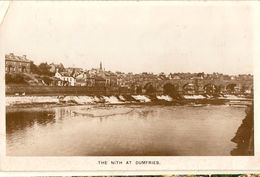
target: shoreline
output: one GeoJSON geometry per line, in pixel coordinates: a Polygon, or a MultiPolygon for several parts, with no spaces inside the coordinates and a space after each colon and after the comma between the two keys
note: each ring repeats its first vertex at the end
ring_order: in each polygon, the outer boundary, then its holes
{"type": "Polygon", "coordinates": [[[254,112],[253,105],[249,106],[248,106],[246,110],[245,109],[246,115],[241,124],[238,128],[235,135],[231,140],[233,142],[237,144],[237,147],[231,151],[231,155],[236,156],[242,156],[240,155],[249,156],[253,156],[254,154],[254,112]]]}
{"type": "Polygon", "coordinates": [[[201,95],[183,95],[183,97],[179,99],[175,99],[167,95],[161,95],[157,96],[153,95],[124,95],[116,96],[110,95],[112,96],[6,96],[6,109],[15,108],[21,108],[44,107],[62,107],[66,106],[87,105],[97,105],[101,106],[108,105],[156,105],[173,106],[177,106],[188,105],[196,107],[208,105],[225,105],[246,107],[252,104],[252,99],[244,97],[240,97],[232,95],[228,95],[220,97],[205,97],[201,95]]]}

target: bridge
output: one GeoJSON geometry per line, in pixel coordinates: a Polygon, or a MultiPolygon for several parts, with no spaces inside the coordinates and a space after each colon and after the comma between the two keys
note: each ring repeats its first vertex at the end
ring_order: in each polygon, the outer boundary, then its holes
{"type": "Polygon", "coordinates": [[[228,80],[206,79],[172,79],[170,80],[147,80],[139,83],[138,85],[142,87],[142,88],[146,90],[150,87],[151,89],[151,85],[156,91],[163,92],[167,86],[175,89],[176,91],[181,92],[186,94],[207,93],[235,93],[248,92],[252,92],[253,88],[253,80],[228,80]]]}

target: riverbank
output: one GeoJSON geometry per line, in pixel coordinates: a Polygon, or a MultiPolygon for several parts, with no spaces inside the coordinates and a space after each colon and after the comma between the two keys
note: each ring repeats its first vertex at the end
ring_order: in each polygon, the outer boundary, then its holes
{"type": "Polygon", "coordinates": [[[94,105],[101,104],[110,105],[139,104],[174,105],[184,105],[188,104],[192,106],[198,106],[210,104],[213,105],[220,105],[227,104],[235,106],[246,106],[251,104],[252,99],[241,96],[228,95],[224,95],[220,97],[215,97],[200,95],[185,95],[180,99],[175,99],[168,95],[122,95],[116,96],[113,95],[109,96],[6,96],[6,107],[35,107],[44,105],[55,106],[83,105],[94,105]]]}
{"type": "Polygon", "coordinates": [[[235,136],[230,140],[236,143],[237,143],[237,148],[232,151],[231,154],[234,155],[238,156],[239,155],[245,155],[250,156],[254,155],[254,115],[253,106],[254,105],[250,106],[246,109],[246,116],[242,123],[238,129],[235,136]]]}

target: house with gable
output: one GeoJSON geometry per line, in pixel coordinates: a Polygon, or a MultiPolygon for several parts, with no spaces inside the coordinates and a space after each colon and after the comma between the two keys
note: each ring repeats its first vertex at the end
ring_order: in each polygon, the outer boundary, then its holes
{"type": "Polygon", "coordinates": [[[64,73],[59,73],[58,69],[57,69],[54,77],[60,79],[58,82],[58,86],[75,86],[76,82],[76,79],[72,76],[68,75],[70,74],[64,73]]]}

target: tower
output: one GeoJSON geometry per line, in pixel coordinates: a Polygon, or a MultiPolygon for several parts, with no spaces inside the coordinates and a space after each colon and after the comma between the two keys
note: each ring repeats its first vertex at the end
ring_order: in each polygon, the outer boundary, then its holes
{"type": "Polygon", "coordinates": [[[102,62],[100,62],[100,70],[102,70],[102,62]]]}

